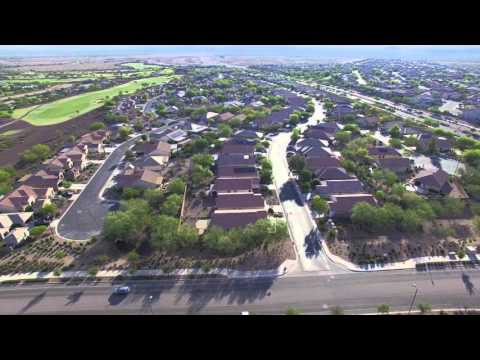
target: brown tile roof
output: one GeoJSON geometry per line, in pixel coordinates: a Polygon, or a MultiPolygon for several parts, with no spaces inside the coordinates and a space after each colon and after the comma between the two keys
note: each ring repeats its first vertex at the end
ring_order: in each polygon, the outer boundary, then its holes
{"type": "Polygon", "coordinates": [[[412,162],[410,159],[402,157],[398,157],[400,158],[388,158],[380,159],[376,161],[379,166],[379,167],[392,171],[396,173],[403,173],[407,171],[411,168],[411,164],[412,162]]]}
{"type": "Polygon", "coordinates": [[[256,189],[259,189],[260,185],[258,178],[250,179],[249,178],[245,179],[240,179],[216,179],[214,185],[212,189],[213,191],[222,192],[229,192],[248,191],[252,192],[256,189]]]}
{"type": "Polygon", "coordinates": [[[256,168],[251,166],[222,166],[217,169],[217,177],[220,178],[258,178],[258,173],[256,168]]]}
{"type": "Polygon", "coordinates": [[[225,229],[229,229],[237,227],[242,227],[256,222],[261,219],[266,219],[267,215],[266,211],[253,211],[255,212],[224,213],[214,212],[211,219],[211,225],[220,227],[225,229]]]}
{"type": "Polygon", "coordinates": [[[429,188],[446,194],[450,192],[452,189],[449,183],[449,175],[444,171],[440,169],[434,170],[427,169],[420,172],[414,179],[415,183],[419,182],[420,183],[429,188]]]}
{"type": "Polygon", "coordinates": [[[331,209],[335,216],[350,216],[353,208],[357,203],[364,202],[368,203],[372,205],[376,205],[375,198],[370,194],[352,194],[350,195],[333,195],[332,200],[329,204],[331,209]]]}
{"type": "Polygon", "coordinates": [[[316,171],[324,168],[331,167],[341,167],[340,162],[337,158],[331,157],[327,157],[321,156],[323,157],[310,157],[306,159],[306,166],[313,171],[316,171]]]}
{"type": "Polygon", "coordinates": [[[229,112],[225,112],[227,113],[223,113],[219,115],[219,121],[223,122],[232,119],[235,115],[229,112]]]}
{"type": "Polygon", "coordinates": [[[221,194],[216,197],[216,207],[218,210],[239,209],[244,209],[265,208],[265,202],[263,196],[256,194],[247,193],[243,194],[221,194]]]}
{"type": "Polygon", "coordinates": [[[337,180],[350,179],[353,177],[348,174],[344,168],[338,167],[327,167],[314,171],[314,174],[321,180],[337,180]]]}

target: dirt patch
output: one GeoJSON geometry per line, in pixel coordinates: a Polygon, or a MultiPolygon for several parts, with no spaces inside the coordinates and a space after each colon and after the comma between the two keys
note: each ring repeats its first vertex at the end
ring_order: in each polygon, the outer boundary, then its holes
{"type": "Polygon", "coordinates": [[[329,249],[335,254],[355,263],[360,264],[375,261],[393,262],[406,260],[413,257],[430,256],[445,256],[452,251],[457,251],[466,246],[476,246],[480,243],[478,235],[475,231],[470,219],[458,219],[454,220],[438,220],[432,223],[425,223],[423,233],[414,234],[394,233],[386,235],[374,235],[360,231],[350,224],[339,224],[337,240],[329,240],[329,249]]]}
{"type": "Polygon", "coordinates": [[[88,132],[90,124],[97,121],[101,121],[106,111],[101,108],[66,122],[59,124],[47,126],[34,126],[24,121],[17,121],[2,128],[2,132],[22,130],[11,136],[6,137],[1,141],[8,142],[7,145],[3,150],[0,143],[0,166],[13,165],[20,161],[21,153],[36,144],[48,144],[55,153],[69,142],[72,134],[76,138],[88,132]]]}

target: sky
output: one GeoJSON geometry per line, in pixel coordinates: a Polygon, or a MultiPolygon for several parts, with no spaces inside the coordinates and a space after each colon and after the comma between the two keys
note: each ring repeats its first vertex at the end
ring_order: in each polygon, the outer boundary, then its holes
{"type": "Polygon", "coordinates": [[[0,45],[0,57],[28,57],[51,56],[129,56],[152,55],[164,55],[187,56],[191,55],[204,56],[208,55],[225,56],[246,56],[263,57],[281,56],[290,57],[294,56],[303,57],[333,58],[346,59],[375,58],[413,60],[480,60],[480,46],[474,45],[345,45],[54,45],[0,45]]]}

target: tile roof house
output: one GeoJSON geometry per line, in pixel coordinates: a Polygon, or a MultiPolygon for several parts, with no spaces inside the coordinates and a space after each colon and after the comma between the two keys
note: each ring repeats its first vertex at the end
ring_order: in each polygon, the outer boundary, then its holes
{"type": "Polygon", "coordinates": [[[341,167],[325,167],[327,168],[322,168],[313,172],[318,179],[323,180],[345,180],[352,179],[353,177],[349,175],[345,169],[341,167]]]}
{"type": "Polygon", "coordinates": [[[267,211],[238,212],[219,212],[215,211],[211,218],[211,226],[216,226],[225,229],[229,229],[239,227],[243,227],[247,225],[256,223],[258,220],[267,218],[267,211]]]}
{"type": "Polygon", "coordinates": [[[341,167],[340,161],[337,158],[333,157],[311,157],[306,159],[306,167],[310,169],[313,172],[315,172],[322,169],[330,167],[341,167]]]}
{"type": "Polygon", "coordinates": [[[228,194],[222,193],[224,194],[218,194],[215,200],[215,208],[218,210],[243,210],[247,209],[264,210],[265,208],[265,200],[261,194],[247,193],[240,193],[228,194]]]}
{"type": "Polygon", "coordinates": [[[59,183],[63,180],[63,172],[61,177],[54,174],[52,175],[45,170],[41,170],[33,175],[31,175],[24,179],[22,183],[33,188],[52,188],[56,191],[58,191],[58,187],[59,183]]]}
{"type": "Polygon", "coordinates": [[[428,169],[420,172],[413,180],[415,185],[419,188],[420,192],[428,192],[439,193],[443,195],[447,195],[454,189],[450,183],[449,179],[449,175],[444,170],[438,169],[428,169]]]}
{"type": "Polygon", "coordinates": [[[18,213],[10,213],[0,214],[0,238],[4,239],[8,235],[13,225],[24,227],[28,221],[32,218],[34,212],[20,212],[18,213]]]}
{"type": "Polygon", "coordinates": [[[347,179],[345,180],[330,180],[324,181],[319,185],[315,186],[314,193],[323,197],[329,198],[333,195],[347,194],[364,193],[363,183],[357,179],[347,179]]]}
{"type": "Polygon", "coordinates": [[[328,142],[333,140],[334,136],[328,133],[321,129],[311,128],[307,129],[303,134],[305,138],[309,138],[327,141],[328,142]]]}
{"type": "Polygon", "coordinates": [[[0,202],[0,211],[8,213],[13,212],[24,212],[28,206],[32,206],[38,201],[50,199],[54,194],[53,188],[33,188],[26,185],[22,185],[10,193],[4,196],[4,197],[0,202]]]}
{"type": "Polygon", "coordinates": [[[252,130],[240,130],[234,134],[234,138],[245,139],[259,139],[263,137],[263,134],[252,130]]]}
{"type": "Polygon", "coordinates": [[[356,119],[356,123],[358,124],[360,128],[367,129],[372,129],[376,128],[379,124],[379,118],[375,116],[372,116],[368,117],[359,117],[356,119]]]}
{"type": "Polygon", "coordinates": [[[166,134],[167,138],[175,143],[179,143],[184,141],[184,140],[188,139],[188,133],[185,131],[181,129],[178,129],[166,134]]]}
{"type": "Polygon", "coordinates": [[[4,240],[7,246],[10,247],[15,247],[23,241],[27,239],[29,235],[29,231],[28,227],[19,227],[15,228],[6,236],[4,240]]]}
{"type": "Polygon", "coordinates": [[[439,137],[429,133],[420,134],[418,138],[419,142],[418,146],[420,149],[427,150],[432,142],[434,143],[437,150],[441,152],[448,152],[452,150],[453,146],[453,141],[447,138],[443,137],[439,137]]]}
{"type": "Polygon", "coordinates": [[[217,164],[219,167],[224,166],[255,166],[256,162],[255,157],[250,155],[236,154],[219,154],[217,161],[217,164]]]}
{"type": "Polygon", "coordinates": [[[259,192],[260,188],[260,183],[259,178],[217,178],[214,183],[211,190],[213,195],[215,196],[219,194],[230,193],[248,193],[259,192]]]}
{"type": "Polygon", "coordinates": [[[330,210],[330,217],[335,218],[347,218],[351,216],[353,208],[355,205],[361,202],[365,202],[375,206],[376,202],[375,198],[370,194],[361,193],[361,194],[334,195],[330,198],[333,199],[329,202],[330,210]]]}
{"type": "Polygon", "coordinates": [[[401,156],[400,152],[396,149],[392,147],[386,146],[374,146],[368,148],[368,155],[373,158],[376,159],[393,158],[397,158],[401,157],[401,156]]]}
{"type": "Polygon", "coordinates": [[[133,168],[135,169],[126,169],[122,174],[118,175],[116,179],[116,186],[120,188],[131,187],[137,187],[145,189],[151,189],[156,188],[161,185],[163,181],[163,177],[157,173],[148,169],[133,168]]]}
{"type": "Polygon", "coordinates": [[[291,107],[289,107],[284,109],[277,111],[272,112],[271,114],[263,118],[259,118],[255,120],[256,126],[261,129],[262,128],[267,128],[274,125],[282,126],[289,121],[289,116],[293,113],[294,109],[291,107]]]}
{"type": "Polygon", "coordinates": [[[220,178],[258,178],[258,173],[256,168],[252,166],[222,166],[217,168],[217,177],[220,178]]]}
{"type": "Polygon", "coordinates": [[[82,145],[87,145],[89,153],[104,153],[105,151],[103,143],[109,136],[109,132],[105,130],[97,130],[97,131],[83,135],[80,139],[79,144],[82,145]]]}
{"type": "Polygon", "coordinates": [[[396,158],[383,158],[376,160],[377,166],[383,169],[390,170],[398,175],[402,175],[412,170],[412,166],[414,162],[414,160],[408,158],[400,157],[396,158]]]}
{"type": "Polygon", "coordinates": [[[226,122],[232,119],[235,115],[229,112],[227,112],[219,115],[218,120],[220,122],[226,122]]]}
{"type": "Polygon", "coordinates": [[[254,142],[250,142],[239,139],[231,139],[223,144],[222,148],[219,153],[220,154],[228,154],[235,155],[233,154],[252,155],[252,157],[255,150],[255,146],[254,142]]]}

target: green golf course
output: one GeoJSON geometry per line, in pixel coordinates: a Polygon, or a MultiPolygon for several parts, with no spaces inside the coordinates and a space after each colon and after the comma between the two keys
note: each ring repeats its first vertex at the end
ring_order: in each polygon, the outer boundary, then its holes
{"type": "Polygon", "coordinates": [[[114,97],[123,94],[131,94],[143,88],[162,84],[171,80],[177,76],[166,76],[162,76],[135,80],[107,89],[82,94],[54,101],[50,103],[14,110],[13,114],[13,118],[26,121],[35,126],[53,125],[67,121],[101,107],[105,102],[114,97]]]}

